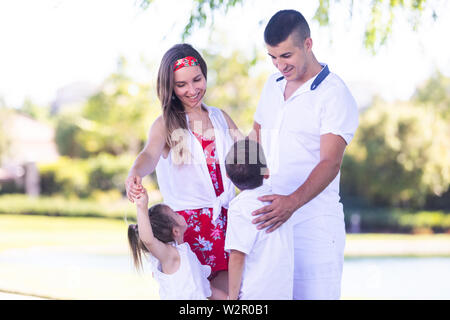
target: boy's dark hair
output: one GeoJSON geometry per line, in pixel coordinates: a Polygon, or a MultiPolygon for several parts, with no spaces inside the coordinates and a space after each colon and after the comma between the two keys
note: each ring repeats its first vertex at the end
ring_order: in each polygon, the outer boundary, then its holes
{"type": "MultiPolygon", "coordinates": [[[[149,208],[148,212],[153,234],[159,240],[166,243],[174,241],[172,230],[177,224],[175,220],[166,213],[166,210],[169,210],[169,207],[163,204],[157,204],[149,208]]],[[[148,251],[144,244],[139,237],[139,233],[137,224],[131,224],[128,228],[128,241],[133,257],[133,261],[136,268],[139,271],[142,267],[142,253],[148,253],[148,251]]]]}
{"type": "Polygon", "coordinates": [[[225,166],[228,176],[235,186],[241,190],[254,189],[262,185],[266,167],[267,169],[265,156],[262,148],[260,144],[253,140],[247,138],[244,140],[240,140],[233,144],[226,157],[225,166]]]}
{"type": "Polygon", "coordinates": [[[271,46],[276,46],[287,39],[293,33],[295,43],[300,47],[303,47],[304,40],[310,37],[310,29],[306,20],[302,14],[295,10],[280,10],[269,20],[264,32],[264,39],[266,43],[271,46]]]}

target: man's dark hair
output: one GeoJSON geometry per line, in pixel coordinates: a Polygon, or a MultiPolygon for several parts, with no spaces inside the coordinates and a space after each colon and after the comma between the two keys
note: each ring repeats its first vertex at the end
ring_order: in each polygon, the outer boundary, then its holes
{"type": "Polygon", "coordinates": [[[264,39],[266,43],[271,46],[276,46],[287,39],[293,33],[295,43],[300,47],[303,47],[304,40],[310,37],[310,29],[306,20],[302,14],[295,10],[280,10],[269,20],[264,32],[264,39]]]}
{"type": "Polygon", "coordinates": [[[247,138],[244,140],[237,141],[231,148],[226,157],[225,164],[226,171],[230,179],[236,187],[241,190],[254,189],[262,185],[266,168],[267,168],[265,156],[262,148],[260,144],[253,140],[247,138]]]}

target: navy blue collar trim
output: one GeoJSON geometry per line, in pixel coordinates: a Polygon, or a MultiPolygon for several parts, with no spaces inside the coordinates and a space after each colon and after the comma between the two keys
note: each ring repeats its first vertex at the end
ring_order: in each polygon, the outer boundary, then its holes
{"type": "MultiPolygon", "coordinates": [[[[330,73],[328,66],[329,65],[325,65],[325,66],[317,76],[311,85],[310,89],[313,90],[315,90],[321,83],[330,73]]],[[[282,76],[278,78],[277,77],[276,82],[278,82],[284,79],[284,76],[282,76]]]]}
{"type": "Polygon", "coordinates": [[[315,90],[321,83],[330,73],[328,66],[329,65],[325,65],[325,66],[317,76],[311,85],[311,90],[315,90]]]}

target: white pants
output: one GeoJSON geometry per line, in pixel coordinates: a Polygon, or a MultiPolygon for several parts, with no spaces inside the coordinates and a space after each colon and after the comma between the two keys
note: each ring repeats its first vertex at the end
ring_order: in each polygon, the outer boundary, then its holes
{"type": "Polygon", "coordinates": [[[294,272],[294,287],[293,298],[296,300],[336,300],[340,298],[341,281],[344,258],[345,236],[345,224],[342,218],[334,216],[319,216],[297,224],[293,226],[294,238],[294,257],[295,261],[294,272]]]}

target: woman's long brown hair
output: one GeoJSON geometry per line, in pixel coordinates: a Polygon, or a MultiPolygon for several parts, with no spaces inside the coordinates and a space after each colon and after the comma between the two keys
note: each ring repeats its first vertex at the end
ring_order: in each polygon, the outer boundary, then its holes
{"type": "MultiPolygon", "coordinates": [[[[176,96],[174,92],[174,74],[173,67],[175,62],[179,59],[189,56],[196,58],[198,62],[204,77],[207,78],[207,67],[206,63],[198,51],[188,44],[176,44],[165,53],[160,64],[157,81],[157,91],[158,97],[162,105],[163,118],[166,126],[166,143],[172,150],[178,142],[179,143],[182,138],[179,133],[187,132],[188,128],[185,111],[181,102],[176,96]]],[[[175,156],[185,159],[187,151],[182,147],[177,149],[177,153],[175,156]]]]}

